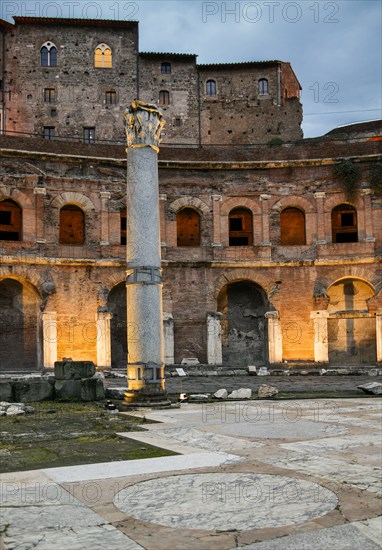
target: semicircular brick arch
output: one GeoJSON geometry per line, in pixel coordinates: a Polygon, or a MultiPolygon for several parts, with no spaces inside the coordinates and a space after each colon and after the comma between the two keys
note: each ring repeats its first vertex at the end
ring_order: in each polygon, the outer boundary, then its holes
{"type": "Polygon", "coordinates": [[[192,207],[201,212],[205,214],[209,213],[210,209],[207,204],[200,199],[196,197],[189,196],[185,196],[175,200],[169,205],[169,209],[176,213],[182,208],[187,207],[192,207]]]}
{"type": "Polygon", "coordinates": [[[123,282],[125,282],[126,278],[126,277],[125,273],[114,273],[107,278],[103,286],[106,289],[110,292],[112,288],[123,282]]]}
{"type": "Polygon", "coordinates": [[[232,197],[222,202],[221,209],[221,215],[227,215],[232,209],[242,207],[249,209],[253,213],[261,213],[261,208],[260,204],[256,201],[247,197],[232,197]]]}
{"type": "Polygon", "coordinates": [[[87,211],[95,210],[95,207],[93,203],[89,198],[84,195],[80,193],[74,192],[66,192],[59,195],[52,200],[51,205],[53,207],[60,209],[67,204],[75,204],[81,208],[86,212],[87,211]]]}
{"type": "Polygon", "coordinates": [[[271,210],[280,212],[286,208],[295,207],[300,209],[304,211],[305,213],[310,212],[312,213],[316,211],[314,205],[308,200],[302,197],[292,195],[284,197],[279,200],[272,206],[271,210]]]}
{"type": "Polygon", "coordinates": [[[357,197],[355,201],[349,201],[346,197],[344,193],[336,193],[325,198],[324,205],[324,211],[328,213],[332,211],[336,206],[343,204],[348,204],[359,210],[363,205],[361,197],[357,197]]]}
{"type": "Polygon", "coordinates": [[[235,269],[231,271],[222,275],[217,278],[214,284],[213,291],[213,296],[216,301],[219,294],[223,288],[229,284],[236,282],[243,281],[248,281],[254,283],[261,287],[267,297],[268,297],[267,287],[270,282],[263,277],[256,275],[256,278],[255,278],[252,270],[248,269],[235,269]]]}
{"type": "Polygon", "coordinates": [[[6,200],[8,199],[13,200],[18,203],[21,208],[33,208],[32,201],[30,197],[21,191],[16,189],[13,189],[7,186],[0,189],[0,201],[6,200]]]}
{"type": "Polygon", "coordinates": [[[29,266],[17,266],[17,273],[10,273],[6,267],[0,267],[0,281],[7,279],[12,279],[17,281],[21,284],[27,286],[35,294],[36,298],[40,300],[42,299],[39,287],[40,282],[40,278],[35,271],[29,266]]]}

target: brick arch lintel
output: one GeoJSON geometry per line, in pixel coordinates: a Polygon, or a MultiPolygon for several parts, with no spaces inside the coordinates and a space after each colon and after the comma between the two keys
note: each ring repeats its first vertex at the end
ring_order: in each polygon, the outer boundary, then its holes
{"type": "Polygon", "coordinates": [[[95,210],[95,207],[93,203],[89,198],[84,195],[80,193],[74,192],[65,192],[52,199],[51,206],[59,209],[68,204],[76,204],[86,212],[88,211],[95,210]]]}
{"type": "Polygon", "coordinates": [[[21,208],[33,208],[32,201],[30,197],[21,191],[16,189],[13,189],[7,186],[0,190],[0,201],[6,200],[8,199],[13,200],[18,203],[21,208]]]}
{"type": "Polygon", "coordinates": [[[254,276],[253,272],[249,269],[233,269],[233,270],[219,276],[215,281],[213,291],[213,298],[217,301],[219,294],[224,287],[235,282],[246,281],[253,283],[259,286],[263,291],[265,296],[269,299],[267,289],[269,282],[265,277],[254,276]]]}
{"type": "Polygon", "coordinates": [[[261,214],[261,207],[259,203],[253,199],[246,197],[232,197],[222,202],[221,209],[221,215],[228,215],[231,210],[235,208],[242,207],[249,209],[253,214],[261,214]]]}
{"type": "Polygon", "coordinates": [[[315,207],[308,199],[293,195],[283,197],[273,204],[271,210],[280,212],[286,208],[290,207],[294,207],[298,208],[302,210],[306,213],[313,213],[316,211],[315,207]]]}
{"type": "Polygon", "coordinates": [[[344,204],[348,204],[352,206],[358,210],[362,208],[361,197],[357,197],[355,201],[349,201],[346,197],[344,193],[336,193],[325,199],[324,206],[324,212],[330,212],[337,206],[344,204]]]}
{"type": "Polygon", "coordinates": [[[189,196],[185,196],[175,200],[169,205],[169,209],[175,213],[176,213],[182,208],[186,207],[190,207],[194,208],[200,212],[206,214],[210,212],[210,209],[208,205],[200,199],[196,197],[189,196]]]}
{"type": "Polygon", "coordinates": [[[12,279],[17,281],[31,290],[35,296],[38,301],[42,299],[41,293],[39,289],[40,279],[39,275],[29,266],[17,266],[17,273],[10,273],[7,267],[0,267],[0,282],[6,279],[12,279]]]}

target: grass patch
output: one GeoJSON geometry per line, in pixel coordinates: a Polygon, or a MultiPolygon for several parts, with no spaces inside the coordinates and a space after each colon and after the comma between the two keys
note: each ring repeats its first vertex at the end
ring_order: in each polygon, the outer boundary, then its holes
{"type": "Polygon", "coordinates": [[[105,411],[103,404],[59,403],[55,401],[31,404],[35,409],[35,414],[1,418],[0,427],[0,464],[2,472],[6,472],[104,462],[158,457],[178,454],[123,437],[118,436],[116,432],[129,432],[144,431],[143,425],[148,423],[147,419],[119,414],[113,415],[105,411]]]}

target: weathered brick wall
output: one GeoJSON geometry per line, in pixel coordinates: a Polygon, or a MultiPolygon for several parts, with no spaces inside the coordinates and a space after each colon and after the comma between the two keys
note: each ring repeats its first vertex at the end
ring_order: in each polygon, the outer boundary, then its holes
{"type": "MultiPolygon", "coordinates": [[[[243,167],[238,161],[228,166],[221,164],[220,153],[208,150],[209,160],[204,162],[188,160],[188,165],[167,162],[164,158],[173,156],[173,151],[163,151],[159,173],[161,200],[164,279],[164,312],[173,314],[175,329],[175,361],[195,356],[202,362],[207,361],[207,313],[219,310],[219,293],[226,291],[228,284],[242,280],[251,281],[264,290],[270,309],[279,312],[283,337],[283,360],[314,360],[314,325],[310,313],[327,307],[325,292],[334,282],[345,277],[366,281],[378,293],[381,279],[379,265],[382,233],[381,198],[367,190],[369,160],[362,155],[375,154],[375,143],[363,143],[349,145],[363,171],[362,190],[354,203],[358,213],[359,242],[331,244],[331,209],[347,200],[339,183],[333,178],[332,159],[343,156],[342,144],[317,145],[317,162],[312,163],[312,148],[307,144],[294,149],[296,159],[288,160],[278,169],[273,162],[285,148],[260,148],[253,153],[263,164],[243,167]],[[307,244],[303,246],[281,246],[280,241],[280,212],[287,206],[297,207],[305,211],[307,244]],[[228,222],[230,210],[238,206],[246,207],[253,212],[253,247],[228,247],[228,222]],[[201,247],[176,247],[176,212],[183,207],[195,208],[201,215],[201,247]],[[316,244],[321,232],[327,239],[327,243],[316,244]],[[214,155],[218,157],[219,164],[212,163],[214,155]],[[333,158],[324,157],[329,149],[333,158]]],[[[125,163],[114,150],[72,146],[72,154],[81,154],[79,158],[71,156],[67,145],[64,158],[37,151],[39,142],[27,141],[37,149],[23,158],[24,139],[16,152],[17,140],[4,138],[1,162],[0,198],[11,198],[23,208],[23,241],[0,241],[0,280],[11,278],[34,290],[38,313],[36,343],[42,356],[41,325],[43,312],[57,312],[58,357],[96,360],[96,318],[99,310],[106,307],[111,289],[124,280],[125,248],[120,245],[120,211],[125,205],[125,163]],[[66,203],[78,204],[85,213],[85,244],[81,246],[66,246],[58,244],[60,207],[66,203]],[[85,156],[87,152],[98,152],[100,158],[85,156]]],[[[367,304],[376,312],[381,296],[375,295],[367,304]]],[[[58,143],[50,152],[60,152],[58,143]]],[[[25,356],[30,363],[30,351],[25,356]]]]}

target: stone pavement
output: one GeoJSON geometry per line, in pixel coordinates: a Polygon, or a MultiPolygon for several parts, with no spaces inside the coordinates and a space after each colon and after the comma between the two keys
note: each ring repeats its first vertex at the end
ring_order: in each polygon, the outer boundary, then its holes
{"type": "Polygon", "coordinates": [[[3,547],[12,550],[81,550],[85,549],[210,550],[359,550],[376,550],[382,548],[381,497],[381,398],[359,398],[346,399],[227,402],[208,404],[185,403],[178,409],[134,412],[159,422],[147,425],[147,431],[122,434],[142,442],[156,445],[182,453],[171,457],[20,472],[3,475],[1,481],[3,547]]]}

